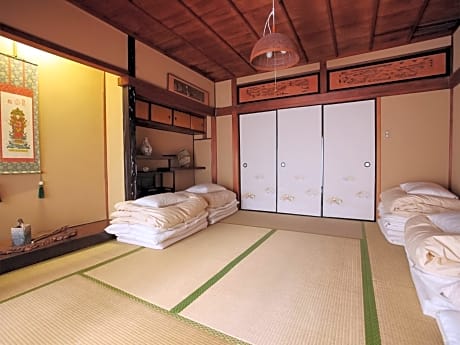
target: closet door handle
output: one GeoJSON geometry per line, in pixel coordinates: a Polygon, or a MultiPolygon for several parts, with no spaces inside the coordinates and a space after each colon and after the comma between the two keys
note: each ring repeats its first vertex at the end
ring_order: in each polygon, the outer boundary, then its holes
{"type": "Polygon", "coordinates": [[[249,165],[246,163],[244,163],[242,164],[243,168],[245,168],[249,165]]]}
{"type": "Polygon", "coordinates": [[[284,168],[285,166],[286,168],[286,163],[284,162],[282,162],[281,161],[280,166],[284,168]]]}
{"type": "Polygon", "coordinates": [[[371,162],[367,161],[365,162],[364,163],[364,167],[369,168],[371,166],[371,162]]]}

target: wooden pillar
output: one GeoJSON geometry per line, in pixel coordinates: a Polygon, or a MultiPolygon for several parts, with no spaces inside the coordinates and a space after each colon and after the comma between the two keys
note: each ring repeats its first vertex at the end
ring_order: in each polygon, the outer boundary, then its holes
{"type": "MultiPolygon", "coordinates": [[[[135,88],[129,85],[124,87],[123,92],[123,121],[124,157],[125,165],[124,169],[125,191],[125,200],[131,200],[135,199],[137,195],[136,184],[137,175],[135,158],[136,156],[136,135],[135,112],[135,88]]],[[[133,37],[128,36],[128,72],[131,77],[135,77],[135,41],[133,37]]]]}

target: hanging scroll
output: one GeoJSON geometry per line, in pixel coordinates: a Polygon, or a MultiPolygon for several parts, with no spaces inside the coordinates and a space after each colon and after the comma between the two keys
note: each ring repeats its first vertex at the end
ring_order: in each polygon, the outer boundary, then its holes
{"type": "Polygon", "coordinates": [[[0,173],[5,174],[28,173],[40,173],[40,156],[38,130],[38,83],[37,66],[28,62],[4,55],[0,54],[0,173]]]}

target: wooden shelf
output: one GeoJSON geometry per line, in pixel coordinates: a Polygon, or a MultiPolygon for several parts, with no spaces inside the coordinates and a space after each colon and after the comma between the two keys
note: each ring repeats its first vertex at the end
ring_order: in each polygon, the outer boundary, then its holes
{"type": "Polygon", "coordinates": [[[194,167],[171,167],[171,170],[202,170],[206,169],[206,167],[198,166],[194,167]]]}
{"type": "Polygon", "coordinates": [[[175,158],[177,156],[175,155],[168,155],[156,156],[152,156],[138,155],[137,154],[136,159],[147,160],[170,160],[175,158]]]}

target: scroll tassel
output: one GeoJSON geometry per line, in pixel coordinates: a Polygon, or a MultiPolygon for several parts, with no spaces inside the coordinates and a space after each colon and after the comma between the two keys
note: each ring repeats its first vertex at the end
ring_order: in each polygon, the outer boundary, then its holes
{"type": "Polygon", "coordinates": [[[39,183],[38,196],[39,199],[43,199],[45,197],[44,186],[44,182],[40,179],[39,183]]]}

